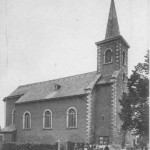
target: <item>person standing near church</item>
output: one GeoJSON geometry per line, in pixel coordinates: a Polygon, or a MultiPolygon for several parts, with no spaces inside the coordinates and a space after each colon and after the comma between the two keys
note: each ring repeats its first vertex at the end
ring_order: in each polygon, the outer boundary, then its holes
{"type": "Polygon", "coordinates": [[[107,144],[104,149],[105,150],[109,150],[109,148],[107,144]]]}

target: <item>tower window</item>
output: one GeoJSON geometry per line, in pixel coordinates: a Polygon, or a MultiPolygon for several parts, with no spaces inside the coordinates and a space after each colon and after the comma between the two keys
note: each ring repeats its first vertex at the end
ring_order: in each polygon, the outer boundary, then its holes
{"type": "Polygon", "coordinates": [[[122,62],[125,66],[125,52],[123,50],[122,57],[122,62]]]}
{"type": "Polygon", "coordinates": [[[104,60],[105,64],[113,62],[112,61],[112,50],[110,49],[108,49],[105,51],[104,58],[105,56],[104,60]]]}

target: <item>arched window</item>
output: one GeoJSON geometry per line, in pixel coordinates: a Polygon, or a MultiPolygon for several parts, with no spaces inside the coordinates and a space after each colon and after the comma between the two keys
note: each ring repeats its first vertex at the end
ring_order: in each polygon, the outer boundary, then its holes
{"type": "Polygon", "coordinates": [[[125,52],[123,50],[122,57],[122,62],[125,66],[125,52]]]}
{"type": "Polygon", "coordinates": [[[29,112],[25,112],[23,116],[23,129],[30,129],[31,127],[31,116],[29,112]]]}
{"type": "Polygon", "coordinates": [[[70,128],[77,128],[77,112],[75,108],[69,108],[67,112],[67,127],[70,128]]]}
{"type": "Polygon", "coordinates": [[[51,129],[52,127],[52,112],[49,110],[45,110],[43,114],[43,128],[46,129],[51,129]]]}
{"type": "Polygon", "coordinates": [[[15,123],[15,109],[13,109],[12,112],[12,125],[16,124],[15,123]]]}
{"type": "Polygon", "coordinates": [[[113,62],[112,61],[112,53],[111,49],[107,49],[105,52],[104,56],[105,56],[104,60],[105,64],[113,62]]]}

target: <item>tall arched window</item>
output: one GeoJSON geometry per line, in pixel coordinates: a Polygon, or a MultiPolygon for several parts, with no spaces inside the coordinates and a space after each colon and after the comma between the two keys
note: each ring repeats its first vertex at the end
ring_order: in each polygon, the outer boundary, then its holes
{"type": "Polygon", "coordinates": [[[15,123],[15,109],[13,109],[12,114],[12,125],[16,124],[15,123]]]}
{"type": "Polygon", "coordinates": [[[75,108],[69,108],[67,112],[67,127],[70,128],[77,128],[77,112],[75,108]]]}
{"type": "Polygon", "coordinates": [[[123,50],[122,57],[122,62],[125,66],[125,52],[123,50]]]}
{"type": "Polygon", "coordinates": [[[45,110],[43,114],[43,128],[46,129],[51,129],[52,127],[52,112],[49,110],[45,110]]]}
{"type": "Polygon", "coordinates": [[[25,112],[23,115],[23,129],[30,129],[31,127],[31,116],[29,112],[25,112]]]}
{"type": "Polygon", "coordinates": [[[112,61],[112,53],[111,49],[107,49],[105,52],[104,56],[105,56],[104,60],[105,64],[113,62],[112,61]]]}

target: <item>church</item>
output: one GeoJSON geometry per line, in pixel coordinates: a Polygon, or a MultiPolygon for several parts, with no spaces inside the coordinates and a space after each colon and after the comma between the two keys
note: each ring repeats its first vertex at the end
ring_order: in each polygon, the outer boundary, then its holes
{"type": "Polygon", "coordinates": [[[120,131],[121,122],[118,113],[120,109],[119,99],[121,99],[122,93],[127,91],[128,59],[128,53],[129,45],[120,33],[114,0],[111,0],[110,8],[106,30],[105,39],[95,43],[97,48],[97,70],[93,72],[66,77],[42,82],[24,85],[20,86],[9,95],[3,99],[6,108],[6,127],[0,130],[1,140],[5,142],[16,142],[25,143],[29,142],[34,143],[52,144],[57,142],[58,140],[62,143],[70,142],[89,143],[94,143],[104,145],[120,145],[122,141],[122,134],[120,131]]]}

